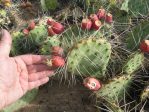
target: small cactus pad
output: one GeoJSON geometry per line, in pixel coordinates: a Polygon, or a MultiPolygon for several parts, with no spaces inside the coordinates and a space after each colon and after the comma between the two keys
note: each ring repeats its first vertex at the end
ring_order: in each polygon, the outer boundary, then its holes
{"type": "Polygon", "coordinates": [[[149,86],[147,86],[144,90],[141,95],[141,101],[143,101],[147,100],[148,97],[149,99],[149,86]]]}
{"type": "Polygon", "coordinates": [[[127,74],[132,74],[133,73],[140,68],[143,63],[144,57],[143,53],[137,52],[133,54],[132,54],[126,63],[123,68],[123,72],[127,74]]]}
{"type": "Polygon", "coordinates": [[[127,45],[127,48],[131,50],[137,50],[139,47],[141,41],[145,39],[149,39],[149,35],[148,37],[149,31],[149,21],[144,21],[142,22],[133,28],[131,32],[129,33],[128,33],[126,41],[127,45]]]}
{"type": "Polygon", "coordinates": [[[104,39],[88,38],[80,41],[75,45],[71,48],[70,52],[69,52],[67,57],[68,57],[67,63],[68,67],[68,71],[72,73],[72,74],[83,75],[95,76],[95,77],[99,78],[104,76],[106,69],[107,66],[110,58],[111,52],[111,47],[110,43],[109,43],[104,39]]]}
{"type": "Polygon", "coordinates": [[[60,46],[60,41],[58,37],[54,36],[55,37],[50,37],[46,39],[46,42],[45,40],[42,46],[41,45],[40,52],[41,54],[46,55],[50,54],[50,51],[53,46],[60,46]]]}
{"type": "Polygon", "coordinates": [[[29,104],[36,96],[38,92],[38,89],[34,89],[28,92],[20,99],[14,103],[7,107],[2,110],[2,112],[12,112],[16,111],[25,106],[29,104]]]}
{"type": "Polygon", "coordinates": [[[11,55],[13,56],[20,55],[28,53],[35,53],[38,49],[38,47],[34,41],[25,36],[24,35],[22,32],[13,32],[12,35],[13,41],[12,39],[12,44],[11,55]]]}
{"type": "Polygon", "coordinates": [[[103,87],[96,93],[97,97],[101,98],[112,103],[115,103],[117,106],[116,102],[124,98],[125,97],[125,93],[129,92],[127,91],[129,87],[131,82],[132,82],[132,76],[128,75],[126,76],[120,76],[122,77],[115,78],[107,84],[103,85],[103,87]]]}
{"type": "Polygon", "coordinates": [[[27,38],[31,40],[30,41],[36,42],[34,43],[37,45],[41,45],[45,39],[46,39],[48,35],[46,26],[42,25],[38,26],[36,26],[34,30],[31,30],[27,38]]]}

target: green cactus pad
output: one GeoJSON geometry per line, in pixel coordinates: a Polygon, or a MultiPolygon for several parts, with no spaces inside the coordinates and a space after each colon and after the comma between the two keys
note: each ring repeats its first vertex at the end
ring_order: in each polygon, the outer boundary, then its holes
{"type": "Polygon", "coordinates": [[[147,0],[125,0],[122,5],[121,10],[124,10],[128,12],[129,10],[129,13],[133,16],[143,15],[147,15],[149,11],[148,7],[149,3],[149,1],[147,0]]]}
{"type": "Polygon", "coordinates": [[[140,42],[144,39],[149,39],[149,35],[148,37],[149,31],[149,21],[144,21],[138,25],[132,29],[133,30],[129,33],[128,33],[126,42],[127,44],[127,48],[131,50],[135,50],[139,48],[140,42]]]}
{"type": "MultiPolygon", "coordinates": [[[[144,90],[141,95],[141,101],[143,101],[147,100],[148,97],[149,99],[149,86],[147,86],[144,90]]],[[[149,84],[149,83],[148,82],[148,84],[149,84]]]]}
{"type": "Polygon", "coordinates": [[[107,84],[103,85],[101,89],[96,93],[97,97],[101,98],[109,102],[114,103],[117,105],[116,102],[117,102],[122,99],[124,99],[125,95],[125,93],[129,92],[127,91],[132,81],[132,76],[128,75],[127,76],[123,76],[116,78],[115,78],[107,84]]]}
{"type": "Polygon", "coordinates": [[[110,58],[111,52],[111,47],[110,43],[108,43],[105,39],[87,38],[88,39],[84,39],[79,42],[71,48],[70,52],[69,52],[67,57],[68,57],[67,63],[68,71],[72,73],[72,74],[83,75],[87,75],[94,76],[99,78],[104,76],[105,74],[106,68],[108,64],[110,58]]]}
{"type": "Polygon", "coordinates": [[[141,67],[143,63],[144,58],[144,54],[140,52],[137,52],[131,55],[130,56],[128,60],[124,65],[123,70],[124,73],[128,74],[132,74],[133,73],[141,67]]]}
{"type": "Polygon", "coordinates": [[[2,110],[2,112],[13,112],[29,104],[36,96],[38,92],[38,89],[34,89],[28,92],[20,99],[14,103],[7,107],[2,110]]]}
{"type": "Polygon", "coordinates": [[[37,45],[41,45],[46,39],[48,35],[47,29],[45,25],[39,25],[41,26],[36,26],[35,29],[31,30],[27,38],[31,41],[35,43],[37,45]]]}
{"type": "Polygon", "coordinates": [[[50,10],[55,10],[59,5],[57,0],[40,0],[42,8],[42,9],[46,11],[47,10],[52,9],[50,10]]]}
{"type": "Polygon", "coordinates": [[[20,55],[28,53],[35,53],[37,51],[38,47],[35,42],[30,40],[27,36],[23,36],[25,35],[21,32],[15,32],[13,33],[12,34],[12,38],[13,36],[12,40],[12,44],[11,55],[13,56],[20,55]]]}
{"type": "Polygon", "coordinates": [[[58,37],[56,36],[52,37],[47,38],[47,40],[45,40],[39,51],[40,51],[40,54],[46,55],[50,54],[51,47],[56,46],[60,46],[60,41],[58,37]]]}

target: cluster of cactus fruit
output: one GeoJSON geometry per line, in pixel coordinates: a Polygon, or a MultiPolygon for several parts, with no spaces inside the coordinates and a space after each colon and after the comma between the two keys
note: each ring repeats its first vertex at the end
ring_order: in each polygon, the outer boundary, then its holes
{"type": "MultiPolygon", "coordinates": [[[[118,102],[124,99],[125,95],[129,93],[131,86],[133,83],[136,72],[142,67],[144,59],[144,52],[149,54],[149,40],[141,40],[140,47],[139,51],[138,49],[133,53],[127,57],[128,59],[123,60],[123,65],[119,73],[113,77],[107,80],[107,76],[106,72],[108,71],[108,67],[109,63],[112,58],[112,51],[113,47],[106,37],[98,35],[96,37],[91,34],[86,37],[82,37],[78,40],[72,43],[69,49],[64,49],[63,44],[61,38],[65,38],[64,33],[64,26],[60,23],[50,17],[47,18],[45,23],[39,24],[34,22],[36,21],[31,21],[27,26],[18,32],[13,32],[13,47],[11,53],[13,55],[17,55],[27,53],[34,53],[46,55],[51,55],[50,59],[46,63],[49,67],[59,68],[63,67],[68,72],[63,75],[70,75],[81,76],[83,79],[83,85],[90,90],[94,91],[99,101],[103,101],[110,107],[112,111],[117,112],[123,112],[123,109],[119,107],[118,102]]],[[[100,28],[104,25],[102,22],[106,22],[110,25],[113,21],[112,14],[108,13],[104,8],[100,8],[96,14],[90,14],[88,19],[83,19],[80,28],[83,30],[95,30],[100,32],[100,28]]],[[[142,94],[141,98],[144,100],[149,97],[149,91],[148,86],[142,94]]],[[[85,35],[80,35],[83,36],[85,35]]]]}

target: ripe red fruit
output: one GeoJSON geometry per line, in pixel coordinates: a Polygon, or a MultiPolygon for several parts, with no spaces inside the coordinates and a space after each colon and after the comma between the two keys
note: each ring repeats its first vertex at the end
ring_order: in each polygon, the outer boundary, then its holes
{"type": "Polygon", "coordinates": [[[51,63],[52,61],[52,67],[63,67],[65,65],[65,61],[62,57],[58,56],[52,56],[51,63]]]}
{"type": "Polygon", "coordinates": [[[23,29],[22,33],[23,32],[26,36],[27,35],[29,34],[29,30],[27,29],[23,29]]]}
{"type": "Polygon", "coordinates": [[[92,21],[89,19],[83,19],[81,24],[81,28],[84,30],[90,30],[92,25],[92,21]]]}
{"type": "Polygon", "coordinates": [[[93,22],[92,29],[97,30],[101,28],[102,24],[100,20],[97,20],[93,22]]]}
{"type": "Polygon", "coordinates": [[[85,78],[83,82],[84,86],[93,91],[98,91],[102,86],[100,82],[100,81],[95,78],[91,77],[86,77],[88,78],[85,78]]]}
{"type": "Polygon", "coordinates": [[[54,19],[50,18],[48,18],[47,23],[47,25],[53,25],[55,21],[54,19]]]}
{"type": "Polygon", "coordinates": [[[97,15],[99,19],[104,19],[105,17],[106,12],[105,9],[102,8],[98,10],[97,15]]]}
{"type": "Polygon", "coordinates": [[[28,30],[33,30],[35,27],[35,22],[33,21],[31,21],[28,26],[28,30]]]}
{"type": "Polygon", "coordinates": [[[140,45],[140,50],[143,52],[148,52],[149,54],[149,40],[143,40],[140,45]]]}
{"type": "Polygon", "coordinates": [[[52,53],[53,55],[57,55],[62,56],[63,54],[63,48],[62,48],[58,46],[53,46],[52,49],[52,53]]]}
{"type": "Polygon", "coordinates": [[[108,13],[108,15],[107,13],[105,19],[107,23],[112,23],[113,22],[113,18],[112,14],[108,13]]]}
{"type": "Polygon", "coordinates": [[[54,36],[56,34],[53,30],[51,26],[49,26],[48,29],[48,35],[50,36],[54,36]]]}
{"type": "Polygon", "coordinates": [[[95,20],[99,20],[97,15],[96,14],[92,14],[89,16],[89,20],[90,18],[92,22],[97,21],[95,20]]]}
{"type": "Polygon", "coordinates": [[[53,31],[57,34],[61,34],[64,30],[64,26],[60,23],[56,22],[54,22],[52,26],[53,31]]]}

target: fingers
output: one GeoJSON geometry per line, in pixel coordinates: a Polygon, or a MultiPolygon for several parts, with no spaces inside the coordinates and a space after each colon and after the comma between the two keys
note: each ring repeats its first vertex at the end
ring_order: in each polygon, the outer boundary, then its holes
{"type": "Polygon", "coordinates": [[[49,81],[49,77],[47,77],[33,82],[29,82],[29,90],[33,89],[34,88],[38,87],[48,82],[49,81]]]}
{"type": "Polygon", "coordinates": [[[27,66],[28,72],[29,74],[43,71],[47,70],[51,70],[50,69],[47,65],[41,64],[37,64],[39,65],[31,65],[27,66]]]}
{"type": "Polygon", "coordinates": [[[55,75],[54,74],[54,72],[52,71],[42,71],[44,72],[39,72],[30,74],[29,77],[29,82],[31,82],[43,79],[47,77],[55,75]]]}
{"type": "Polygon", "coordinates": [[[9,56],[10,50],[11,49],[12,39],[10,33],[6,30],[2,30],[1,33],[2,33],[0,39],[1,37],[0,46],[0,56],[9,56]]]}
{"type": "Polygon", "coordinates": [[[20,58],[24,61],[26,65],[39,64],[43,64],[44,62],[47,58],[47,56],[39,55],[33,55],[29,54],[31,55],[23,55],[18,57],[20,58]]]}

